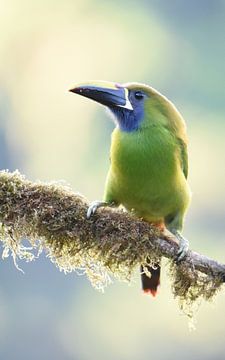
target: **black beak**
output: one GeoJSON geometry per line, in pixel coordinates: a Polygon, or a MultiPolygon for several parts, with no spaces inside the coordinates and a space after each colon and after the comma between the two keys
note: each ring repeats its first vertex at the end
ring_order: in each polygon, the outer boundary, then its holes
{"type": "Polygon", "coordinates": [[[125,108],[130,110],[134,110],[133,109],[128,97],[128,90],[121,86],[117,86],[113,83],[102,82],[91,83],[78,85],[69,91],[83,96],[93,100],[105,106],[110,107],[116,106],[125,108]]]}

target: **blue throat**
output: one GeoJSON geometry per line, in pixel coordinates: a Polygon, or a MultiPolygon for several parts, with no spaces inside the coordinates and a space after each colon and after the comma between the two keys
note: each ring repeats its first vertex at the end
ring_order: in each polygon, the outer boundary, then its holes
{"type": "Polygon", "coordinates": [[[119,127],[121,131],[128,132],[132,132],[138,130],[139,127],[144,115],[144,110],[142,106],[141,107],[137,107],[132,111],[121,107],[115,106],[109,108],[111,112],[112,112],[116,119],[117,120],[115,120],[119,127]]]}

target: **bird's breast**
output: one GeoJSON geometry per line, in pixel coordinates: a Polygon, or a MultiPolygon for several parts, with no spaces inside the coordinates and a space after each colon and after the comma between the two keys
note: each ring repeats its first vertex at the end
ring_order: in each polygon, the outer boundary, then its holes
{"type": "Polygon", "coordinates": [[[118,201],[122,204],[129,210],[133,209],[141,216],[146,218],[145,214],[153,218],[157,217],[165,216],[173,210],[172,208],[181,204],[186,182],[179,162],[176,144],[174,139],[163,134],[155,132],[145,134],[136,132],[128,134],[117,131],[113,135],[112,139],[111,154],[111,176],[112,182],[118,201]]]}

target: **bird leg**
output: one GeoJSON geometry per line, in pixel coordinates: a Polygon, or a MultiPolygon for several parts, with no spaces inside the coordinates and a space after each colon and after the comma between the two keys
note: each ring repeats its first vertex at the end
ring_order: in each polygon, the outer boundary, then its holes
{"type": "Polygon", "coordinates": [[[189,247],[189,241],[181,235],[179,231],[175,229],[171,229],[173,230],[170,230],[172,234],[176,235],[175,236],[179,241],[179,248],[176,259],[177,261],[178,262],[179,262],[184,259],[187,254],[189,247]]]}
{"type": "Polygon", "coordinates": [[[115,206],[115,203],[111,202],[108,202],[95,200],[95,201],[92,202],[89,206],[87,212],[87,219],[90,219],[93,214],[94,216],[94,214],[98,208],[102,207],[106,207],[107,206],[111,207],[115,206]]]}

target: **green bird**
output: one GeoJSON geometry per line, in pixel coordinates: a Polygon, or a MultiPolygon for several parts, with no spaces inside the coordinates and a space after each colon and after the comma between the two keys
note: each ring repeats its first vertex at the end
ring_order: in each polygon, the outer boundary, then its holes
{"type": "MultiPolygon", "coordinates": [[[[188,249],[188,242],[181,234],[185,214],[190,201],[191,193],[187,182],[188,168],[187,139],[185,123],[181,115],[171,101],[150,86],[138,83],[130,83],[122,84],[99,81],[76,85],[71,92],[87,97],[107,107],[110,111],[116,126],[112,134],[110,157],[111,161],[106,183],[103,201],[96,201],[91,204],[87,212],[87,218],[91,217],[100,206],[116,206],[123,205],[128,211],[132,211],[137,216],[160,227],[165,227],[179,239],[179,251],[178,260],[183,259],[188,249]]],[[[147,268],[147,272],[141,267],[142,287],[145,293],[150,293],[155,297],[160,280],[160,264],[156,266],[147,268]]]]}

